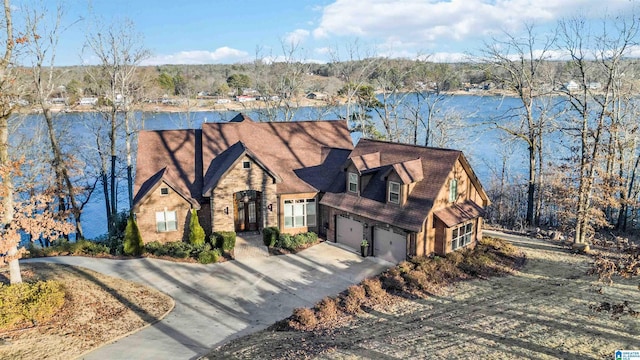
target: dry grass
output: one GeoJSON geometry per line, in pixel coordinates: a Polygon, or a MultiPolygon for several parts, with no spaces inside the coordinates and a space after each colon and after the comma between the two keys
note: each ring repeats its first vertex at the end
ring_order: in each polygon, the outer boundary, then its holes
{"type": "MultiPolygon", "coordinates": [[[[21,264],[24,281],[41,279],[45,280],[54,279],[62,283],[66,291],[65,306],[48,322],[37,326],[10,331],[0,332],[0,359],[71,359],[99,346],[137,330],[164,317],[173,306],[173,300],[160,292],[131,282],[106,276],[89,270],[62,265],[39,263],[21,264]]],[[[7,281],[8,269],[3,268],[0,272],[0,280],[7,281]]]]}
{"type": "MultiPolygon", "coordinates": [[[[626,303],[636,309],[640,303],[637,279],[615,279],[613,286],[603,286],[596,277],[586,274],[592,263],[591,257],[575,254],[555,244],[532,239],[516,242],[518,249],[504,245],[503,258],[508,263],[520,249],[528,256],[526,265],[511,275],[456,282],[451,286],[442,288],[440,295],[408,298],[390,295],[395,301],[367,309],[339,327],[309,331],[264,331],[238,339],[210,353],[206,358],[268,358],[272,359],[295,358],[348,359],[367,358],[535,359],[594,359],[611,358],[615,349],[633,349],[639,347],[640,319],[626,315],[617,317],[606,311],[595,311],[589,307],[606,303],[615,304],[626,303]]],[[[476,262],[478,274],[493,273],[505,273],[503,266],[487,266],[485,258],[476,262]]],[[[486,244],[481,250],[503,246],[499,244],[486,244]]],[[[420,266],[430,268],[426,262],[420,262],[420,266]]],[[[457,259],[458,265],[463,264],[465,260],[457,259]]],[[[403,267],[411,272],[412,267],[403,267]]],[[[436,280],[443,278],[437,274],[436,280]]],[[[363,284],[368,294],[368,286],[363,284]]]]}

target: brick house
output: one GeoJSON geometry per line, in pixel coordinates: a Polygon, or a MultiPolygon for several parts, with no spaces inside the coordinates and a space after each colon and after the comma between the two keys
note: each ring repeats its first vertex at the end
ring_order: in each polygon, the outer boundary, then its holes
{"type": "Polygon", "coordinates": [[[369,240],[371,254],[397,263],[409,256],[435,253],[442,254],[474,243],[481,235],[483,209],[488,203],[487,196],[461,152],[362,139],[354,149],[346,121],[313,121],[258,123],[240,113],[228,123],[206,123],[196,130],[142,131],[139,136],[135,186],[134,210],[144,242],[187,240],[190,210],[196,208],[200,222],[208,235],[213,231],[259,231],[265,227],[276,226],[286,233],[314,231],[332,241],[357,249],[363,239],[369,240]]]}

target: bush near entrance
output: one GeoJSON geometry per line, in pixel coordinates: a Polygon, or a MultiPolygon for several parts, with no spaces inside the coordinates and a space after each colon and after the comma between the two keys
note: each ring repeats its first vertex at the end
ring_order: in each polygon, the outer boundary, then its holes
{"type": "Polygon", "coordinates": [[[236,240],[236,233],[232,231],[221,231],[219,232],[214,232],[211,236],[211,244],[217,248],[221,249],[225,252],[229,252],[233,250],[235,246],[236,240]]]}

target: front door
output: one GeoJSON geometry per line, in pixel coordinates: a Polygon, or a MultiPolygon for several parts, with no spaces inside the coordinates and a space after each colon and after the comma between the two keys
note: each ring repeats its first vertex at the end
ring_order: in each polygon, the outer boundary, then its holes
{"type": "Polygon", "coordinates": [[[234,194],[234,200],[236,212],[235,213],[235,227],[236,232],[249,231],[254,231],[258,230],[258,221],[260,217],[259,211],[260,197],[260,192],[249,190],[248,191],[244,191],[234,194]]]}

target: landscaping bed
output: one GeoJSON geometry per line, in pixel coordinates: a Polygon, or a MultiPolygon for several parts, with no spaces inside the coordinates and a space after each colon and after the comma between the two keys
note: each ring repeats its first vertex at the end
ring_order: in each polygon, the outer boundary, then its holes
{"type": "MultiPolygon", "coordinates": [[[[65,294],[64,305],[50,320],[42,323],[26,324],[9,329],[0,329],[0,359],[40,359],[44,358],[67,359],[74,358],[101,345],[126,335],[163,318],[173,307],[173,299],[155,290],[138,284],[104,275],[85,269],[55,264],[37,263],[21,264],[23,280],[30,283],[39,280],[54,280],[62,284],[65,294]]],[[[0,282],[8,283],[8,268],[2,268],[0,272],[0,282]]]]}

